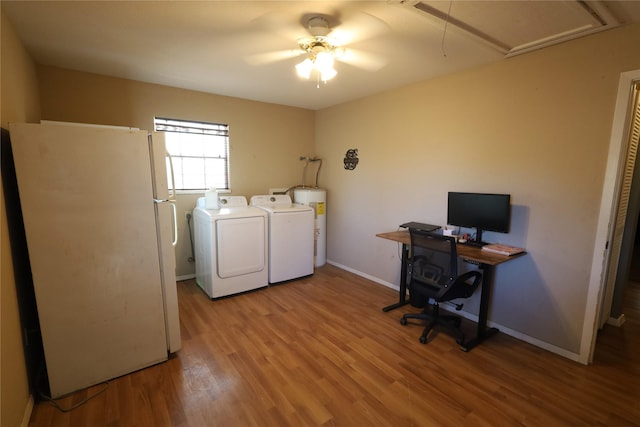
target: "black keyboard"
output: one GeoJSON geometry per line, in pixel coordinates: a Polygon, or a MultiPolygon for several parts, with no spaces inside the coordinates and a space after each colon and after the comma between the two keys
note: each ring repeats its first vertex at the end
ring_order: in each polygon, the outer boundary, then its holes
{"type": "Polygon", "coordinates": [[[416,222],[409,222],[402,224],[398,227],[402,228],[415,229],[428,232],[437,230],[441,228],[441,226],[416,222]]]}

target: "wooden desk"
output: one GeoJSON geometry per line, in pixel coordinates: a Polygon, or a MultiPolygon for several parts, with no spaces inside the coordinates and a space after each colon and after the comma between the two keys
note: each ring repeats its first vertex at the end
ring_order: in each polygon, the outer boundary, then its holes
{"type": "MultiPolygon", "coordinates": [[[[524,256],[526,252],[510,256],[506,256],[483,251],[479,248],[463,244],[457,244],[457,255],[465,261],[470,262],[479,266],[483,273],[481,289],[480,307],[479,311],[476,336],[460,345],[463,351],[469,351],[487,338],[498,332],[498,328],[487,328],[487,321],[489,304],[493,279],[493,270],[496,265],[524,256]]],[[[385,307],[382,310],[386,312],[407,304],[409,302],[406,298],[407,280],[407,266],[409,255],[409,250],[411,242],[409,232],[405,230],[376,234],[376,236],[397,242],[402,244],[401,274],[399,294],[399,302],[385,307]]]]}

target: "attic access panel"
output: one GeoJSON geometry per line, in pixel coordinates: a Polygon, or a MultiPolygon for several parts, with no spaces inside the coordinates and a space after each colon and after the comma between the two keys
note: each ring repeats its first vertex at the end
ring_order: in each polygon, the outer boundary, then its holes
{"type": "Polygon", "coordinates": [[[593,1],[570,0],[566,1],[466,1],[408,0],[402,3],[418,12],[447,21],[451,25],[459,28],[502,52],[508,57],[614,27],[619,23],[602,3],[593,1]]]}

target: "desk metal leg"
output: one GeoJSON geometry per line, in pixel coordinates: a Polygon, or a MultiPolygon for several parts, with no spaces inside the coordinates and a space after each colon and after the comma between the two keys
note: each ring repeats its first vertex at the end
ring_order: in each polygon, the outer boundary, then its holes
{"type": "Polygon", "coordinates": [[[476,337],[466,342],[459,344],[463,351],[469,351],[487,338],[498,332],[498,328],[491,328],[487,329],[487,322],[489,305],[491,293],[493,270],[493,265],[483,264],[479,267],[483,270],[483,276],[481,288],[481,295],[476,337]]]}
{"type": "Polygon", "coordinates": [[[399,299],[398,303],[392,304],[381,309],[385,312],[392,310],[405,305],[409,302],[406,298],[407,267],[408,261],[409,245],[403,243],[402,247],[401,262],[401,273],[399,289],[399,299]]]}

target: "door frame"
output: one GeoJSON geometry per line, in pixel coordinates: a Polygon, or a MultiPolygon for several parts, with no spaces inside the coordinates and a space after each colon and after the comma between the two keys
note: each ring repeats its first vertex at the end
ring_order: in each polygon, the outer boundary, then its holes
{"type": "Polygon", "coordinates": [[[615,283],[615,275],[608,281],[612,239],[618,207],[622,177],[621,173],[625,166],[627,155],[627,145],[633,88],[636,82],[640,81],[640,69],[621,73],[619,81],[605,174],[595,241],[583,328],[579,361],[585,364],[592,363],[596,342],[597,332],[601,325],[603,316],[607,316],[611,309],[613,290],[615,283]]]}

